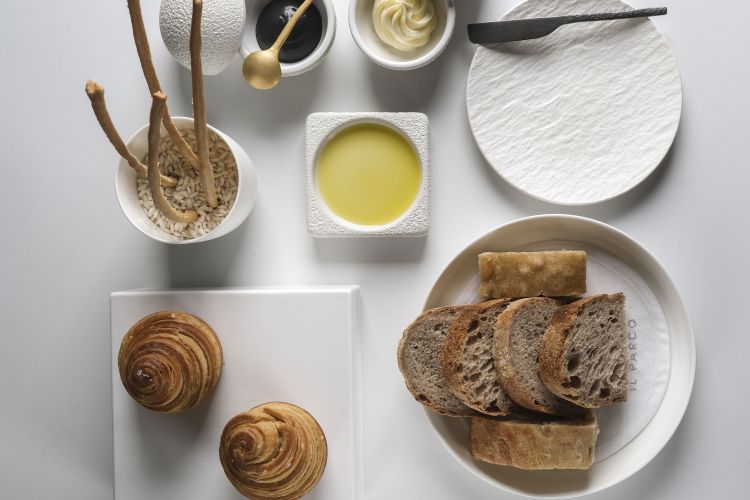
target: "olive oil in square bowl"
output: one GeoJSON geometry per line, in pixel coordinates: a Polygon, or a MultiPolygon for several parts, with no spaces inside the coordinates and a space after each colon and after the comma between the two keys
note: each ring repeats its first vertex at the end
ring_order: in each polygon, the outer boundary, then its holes
{"type": "Polygon", "coordinates": [[[347,127],[336,134],[321,150],[315,170],[317,187],[323,202],[338,216],[352,223],[367,226],[385,225],[397,219],[411,207],[419,192],[421,177],[421,170],[419,157],[407,139],[391,128],[377,123],[363,123],[347,127]]]}
{"type": "Polygon", "coordinates": [[[316,237],[341,236],[423,236],[429,228],[429,169],[428,124],[426,116],[418,113],[316,113],[308,117],[307,130],[308,218],[308,229],[316,237]]]}

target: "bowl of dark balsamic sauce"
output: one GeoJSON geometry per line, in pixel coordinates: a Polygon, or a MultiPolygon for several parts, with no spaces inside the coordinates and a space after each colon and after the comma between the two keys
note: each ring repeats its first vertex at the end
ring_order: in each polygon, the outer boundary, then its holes
{"type": "MultiPolygon", "coordinates": [[[[299,75],[312,69],[320,63],[333,44],[336,28],[335,12],[332,0],[314,0],[313,4],[305,12],[280,50],[279,55],[282,77],[299,75]]],[[[303,0],[246,0],[246,25],[240,52],[244,60],[250,52],[270,48],[288,21],[292,17],[303,0]]]]}

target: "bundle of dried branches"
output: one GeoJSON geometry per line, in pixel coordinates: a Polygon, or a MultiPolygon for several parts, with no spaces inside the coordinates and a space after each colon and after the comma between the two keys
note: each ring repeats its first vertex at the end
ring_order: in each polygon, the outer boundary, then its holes
{"type": "Polygon", "coordinates": [[[218,203],[212,166],[209,161],[208,140],[205,101],[203,87],[203,78],[201,52],[202,42],[201,27],[203,0],[193,0],[193,5],[190,40],[191,68],[193,99],[194,128],[195,130],[201,179],[205,192],[206,200],[210,207],[217,207],[218,203]]]}
{"type": "MultiPolygon", "coordinates": [[[[97,119],[101,126],[105,134],[110,141],[117,152],[140,176],[147,177],[148,168],[131,153],[117,131],[108,112],[104,95],[104,87],[96,82],[89,80],[86,85],[86,92],[91,102],[92,107],[97,119]]],[[[167,186],[175,186],[178,182],[173,178],[161,175],[161,184],[167,186]]]]}
{"type": "Polygon", "coordinates": [[[193,0],[193,7],[190,38],[191,66],[193,93],[194,127],[196,136],[198,154],[195,153],[172,121],[166,102],[166,96],[162,91],[152,58],[141,10],[140,0],[128,0],[128,5],[135,44],[143,73],[153,99],[150,117],[149,130],[148,167],[138,160],[128,149],[115,127],[107,110],[104,98],[104,88],[98,83],[91,81],[87,82],[86,92],[90,99],[95,114],[105,134],[117,151],[136,171],[140,175],[148,177],[150,190],[156,207],[167,217],[175,222],[186,223],[196,220],[198,214],[192,210],[183,213],[170,205],[161,189],[161,185],[174,187],[177,183],[175,179],[162,175],[159,168],[160,123],[163,123],[167,133],[191,167],[199,173],[207,202],[210,207],[218,207],[218,200],[212,164],[210,164],[201,54],[202,37],[201,30],[203,0],[193,0]]]}
{"type": "MultiPolygon", "coordinates": [[[[162,90],[160,84],[153,62],[148,39],[141,11],[140,0],[128,0],[128,5],[135,44],[143,73],[149,89],[149,94],[153,94],[162,90]]],[[[167,106],[165,104],[164,109],[163,123],[168,134],[176,144],[182,155],[196,171],[200,171],[200,166],[198,158],[173,123],[167,106]]]]}
{"type": "Polygon", "coordinates": [[[161,141],[161,135],[160,124],[162,120],[164,107],[166,106],[166,95],[161,92],[157,92],[152,95],[152,105],[150,115],[148,138],[148,174],[149,186],[155,206],[167,217],[175,222],[186,223],[192,222],[197,219],[198,215],[196,211],[192,210],[184,212],[179,211],[169,204],[161,189],[159,181],[159,149],[161,141]]]}

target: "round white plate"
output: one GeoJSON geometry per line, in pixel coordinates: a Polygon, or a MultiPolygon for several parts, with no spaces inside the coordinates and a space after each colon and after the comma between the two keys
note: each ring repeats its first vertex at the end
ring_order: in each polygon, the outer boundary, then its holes
{"type": "MultiPolygon", "coordinates": [[[[583,23],[562,26],[550,35],[540,39],[479,47],[473,59],[467,85],[467,108],[470,125],[478,146],[488,162],[497,173],[516,188],[536,198],[557,204],[580,205],[606,201],[631,189],[642,181],[661,163],[673,143],[681,117],[682,91],[679,70],[668,43],[648,18],[627,20],[583,23]]],[[[620,0],[528,0],[507,13],[502,19],[512,19],[626,10],[633,8],[620,0]]]]}
{"type": "MultiPolygon", "coordinates": [[[[632,238],[612,227],[594,220],[570,215],[541,215],[518,220],[495,229],[468,246],[448,266],[435,283],[424,306],[425,310],[430,308],[467,302],[478,296],[477,259],[479,254],[486,251],[513,251],[551,249],[586,249],[590,256],[587,288],[592,294],[613,286],[613,280],[620,279],[631,311],[656,308],[648,327],[658,330],[661,321],[668,337],[666,344],[658,342],[652,344],[659,354],[641,349],[638,367],[659,366],[665,370],[665,376],[661,384],[657,375],[648,377],[653,381],[651,393],[657,400],[655,404],[646,404],[632,384],[637,372],[631,372],[631,400],[616,411],[628,411],[628,405],[640,408],[628,420],[638,420],[637,424],[618,427],[622,415],[615,413],[598,414],[601,430],[597,462],[587,471],[525,471],[473,461],[468,450],[468,424],[467,419],[444,417],[425,409],[428,420],[444,445],[459,462],[476,475],[491,484],[515,493],[542,498],[569,498],[597,492],[624,480],[642,468],[662,449],[676,429],[688,404],[692,389],[695,369],[695,346],[692,328],[682,300],[667,274],[654,257],[632,238]],[[618,432],[609,432],[616,426],[618,432]]],[[[649,334],[641,323],[638,327],[643,334],[649,334]]]]}

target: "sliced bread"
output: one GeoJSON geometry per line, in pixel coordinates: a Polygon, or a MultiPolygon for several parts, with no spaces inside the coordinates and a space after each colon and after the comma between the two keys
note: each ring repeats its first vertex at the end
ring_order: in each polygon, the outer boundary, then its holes
{"type": "Polygon", "coordinates": [[[599,431],[596,419],[591,412],[587,412],[583,416],[571,419],[541,415],[534,416],[489,418],[476,416],[471,418],[469,447],[472,457],[478,460],[494,464],[511,466],[528,470],[567,469],[587,469],[593,464],[595,447],[599,431]]]}
{"type": "Polygon", "coordinates": [[[560,306],[559,302],[553,299],[541,297],[534,297],[514,301],[497,318],[493,343],[493,352],[498,379],[506,393],[518,404],[529,409],[553,415],[581,415],[585,410],[564,399],[560,398],[547,389],[539,375],[539,365],[538,358],[545,330],[560,306]]]}
{"type": "Polygon", "coordinates": [[[475,413],[450,392],[440,364],[440,351],[449,328],[454,320],[470,305],[463,307],[445,307],[428,310],[418,317],[404,332],[400,341],[397,354],[399,367],[409,390],[417,400],[425,406],[441,414],[449,416],[467,416],[475,413]]]}
{"type": "Polygon", "coordinates": [[[442,348],[440,361],[449,390],[466,405],[482,413],[490,415],[507,415],[516,406],[506,394],[498,381],[492,353],[492,342],[497,318],[511,302],[509,299],[499,299],[480,304],[474,308],[467,308],[452,322],[442,348]]]}
{"type": "Polygon", "coordinates": [[[583,251],[540,251],[538,252],[487,252],[479,255],[478,261],[481,280],[480,293],[483,298],[526,297],[544,296],[556,297],[580,295],[586,292],[586,270],[587,254],[583,251]]]}
{"type": "Polygon", "coordinates": [[[610,295],[599,295],[585,298],[562,307],[555,315],[545,333],[540,358],[540,374],[544,383],[553,393],[578,405],[589,408],[597,408],[628,400],[628,351],[626,322],[624,306],[626,297],[621,293],[610,295]]]}

